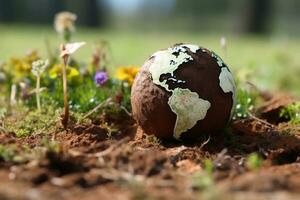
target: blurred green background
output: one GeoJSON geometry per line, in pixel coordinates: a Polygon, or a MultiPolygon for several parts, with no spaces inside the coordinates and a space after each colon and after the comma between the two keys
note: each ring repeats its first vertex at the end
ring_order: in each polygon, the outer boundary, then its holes
{"type": "Polygon", "coordinates": [[[249,80],[262,89],[283,90],[299,95],[300,55],[300,41],[299,37],[300,31],[300,0],[239,0],[150,0],[33,0],[0,0],[0,62],[4,62],[12,56],[21,56],[28,50],[37,49],[42,56],[46,56],[45,40],[49,40],[51,47],[57,48],[62,41],[53,28],[54,15],[58,12],[67,10],[75,13],[78,17],[74,41],[85,41],[89,43],[75,55],[83,62],[89,62],[93,51],[93,43],[98,41],[105,40],[109,41],[112,50],[114,66],[134,64],[141,65],[153,52],[179,42],[195,43],[213,50],[222,56],[237,76],[249,80]],[[220,39],[223,35],[227,39],[227,50],[226,57],[220,46],[220,39]]]}

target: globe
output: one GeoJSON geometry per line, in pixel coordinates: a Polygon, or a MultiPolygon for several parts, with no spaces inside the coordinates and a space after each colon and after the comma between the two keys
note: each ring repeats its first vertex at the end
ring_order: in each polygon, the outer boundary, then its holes
{"type": "Polygon", "coordinates": [[[233,76],[228,67],[216,53],[205,48],[190,44],[177,44],[167,49],[156,52],[145,62],[135,79],[132,89],[131,98],[132,110],[134,118],[145,133],[168,139],[174,138],[178,140],[196,138],[204,134],[213,132],[224,128],[228,123],[232,114],[235,101],[235,94],[236,88],[233,76]]]}

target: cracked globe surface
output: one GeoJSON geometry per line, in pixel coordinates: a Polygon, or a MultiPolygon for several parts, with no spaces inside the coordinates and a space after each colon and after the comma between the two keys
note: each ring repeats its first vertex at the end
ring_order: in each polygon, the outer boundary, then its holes
{"type": "Polygon", "coordinates": [[[133,85],[132,92],[132,106],[134,118],[146,134],[153,134],[162,138],[174,138],[179,140],[183,138],[193,138],[201,136],[204,132],[208,132],[224,128],[230,118],[235,99],[235,85],[233,77],[227,66],[220,57],[213,52],[195,45],[187,44],[180,44],[167,49],[156,52],[144,64],[133,85]]]}

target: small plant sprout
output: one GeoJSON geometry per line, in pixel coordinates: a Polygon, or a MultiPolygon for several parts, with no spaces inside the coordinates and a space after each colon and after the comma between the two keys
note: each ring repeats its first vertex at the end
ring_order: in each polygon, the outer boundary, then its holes
{"type": "Polygon", "coordinates": [[[296,125],[300,125],[300,101],[298,102],[296,102],[281,109],[280,113],[280,117],[282,117],[289,120],[291,124],[296,125]]]}
{"type": "Polygon", "coordinates": [[[104,40],[97,43],[96,43],[92,59],[92,65],[96,71],[106,71],[107,67],[110,63],[111,59],[110,58],[110,46],[108,42],[104,40]]]}
{"type": "Polygon", "coordinates": [[[233,119],[241,118],[245,118],[248,117],[250,110],[251,112],[254,108],[256,97],[255,99],[255,94],[243,89],[239,89],[237,92],[237,102],[235,106],[234,114],[233,115],[233,119]]]}
{"type": "Polygon", "coordinates": [[[38,60],[32,63],[32,68],[31,72],[32,72],[35,77],[36,75],[36,87],[35,91],[36,95],[36,102],[38,111],[41,111],[40,94],[41,90],[40,89],[40,84],[41,74],[45,71],[49,64],[49,61],[47,60],[38,60]]]}
{"type": "Polygon", "coordinates": [[[70,56],[71,55],[77,51],[81,46],[85,45],[85,42],[77,42],[79,43],[74,43],[62,44],[61,47],[61,55],[60,55],[63,60],[63,66],[62,70],[63,84],[64,104],[64,114],[62,120],[62,124],[66,130],[67,128],[69,116],[69,109],[67,91],[67,74],[66,72],[68,60],[70,56]]]}
{"type": "Polygon", "coordinates": [[[99,45],[96,45],[94,51],[92,55],[92,62],[93,70],[95,69],[96,71],[100,70],[100,67],[101,55],[100,55],[101,53],[99,45]]]}
{"type": "Polygon", "coordinates": [[[252,153],[247,157],[246,162],[246,167],[251,170],[256,170],[260,168],[262,164],[263,161],[261,157],[256,153],[252,153]]]}
{"type": "Polygon", "coordinates": [[[203,190],[209,189],[213,187],[214,186],[213,173],[213,163],[211,160],[207,159],[206,159],[203,164],[204,165],[203,167],[204,171],[200,172],[196,172],[193,178],[194,178],[193,182],[194,182],[193,184],[196,189],[203,190]]]}

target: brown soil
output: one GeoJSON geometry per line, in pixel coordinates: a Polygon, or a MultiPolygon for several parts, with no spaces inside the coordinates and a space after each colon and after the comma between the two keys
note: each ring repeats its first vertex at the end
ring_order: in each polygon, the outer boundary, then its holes
{"type": "MultiPolygon", "coordinates": [[[[212,134],[208,137],[186,144],[173,141],[158,142],[150,137],[146,137],[136,126],[132,119],[126,118],[114,123],[119,125],[120,133],[112,137],[108,137],[106,129],[102,128],[98,123],[74,125],[67,131],[46,134],[50,141],[54,136],[60,147],[60,152],[45,150],[43,156],[31,157],[23,162],[5,162],[0,159],[0,200],[70,199],[75,200],[112,199],[248,199],[300,199],[300,133],[295,131],[290,134],[282,134],[281,126],[270,124],[275,116],[268,122],[268,118],[260,119],[253,117],[246,119],[233,121],[228,130],[212,134]],[[194,182],[196,172],[204,173],[204,163],[205,159],[211,159],[213,163],[213,185],[202,189],[194,182]],[[247,156],[253,152],[257,152],[263,159],[263,164],[259,169],[253,170],[248,169],[245,164],[247,156]]],[[[15,144],[20,149],[26,144],[32,149],[42,149],[42,142],[45,134],[36,135],[17,139],[13,134],[0,133],[0,144],[4,145],[15,144]]],[[[266,105],[264,113],[272,112],[278,108],[266,105]]]]}

